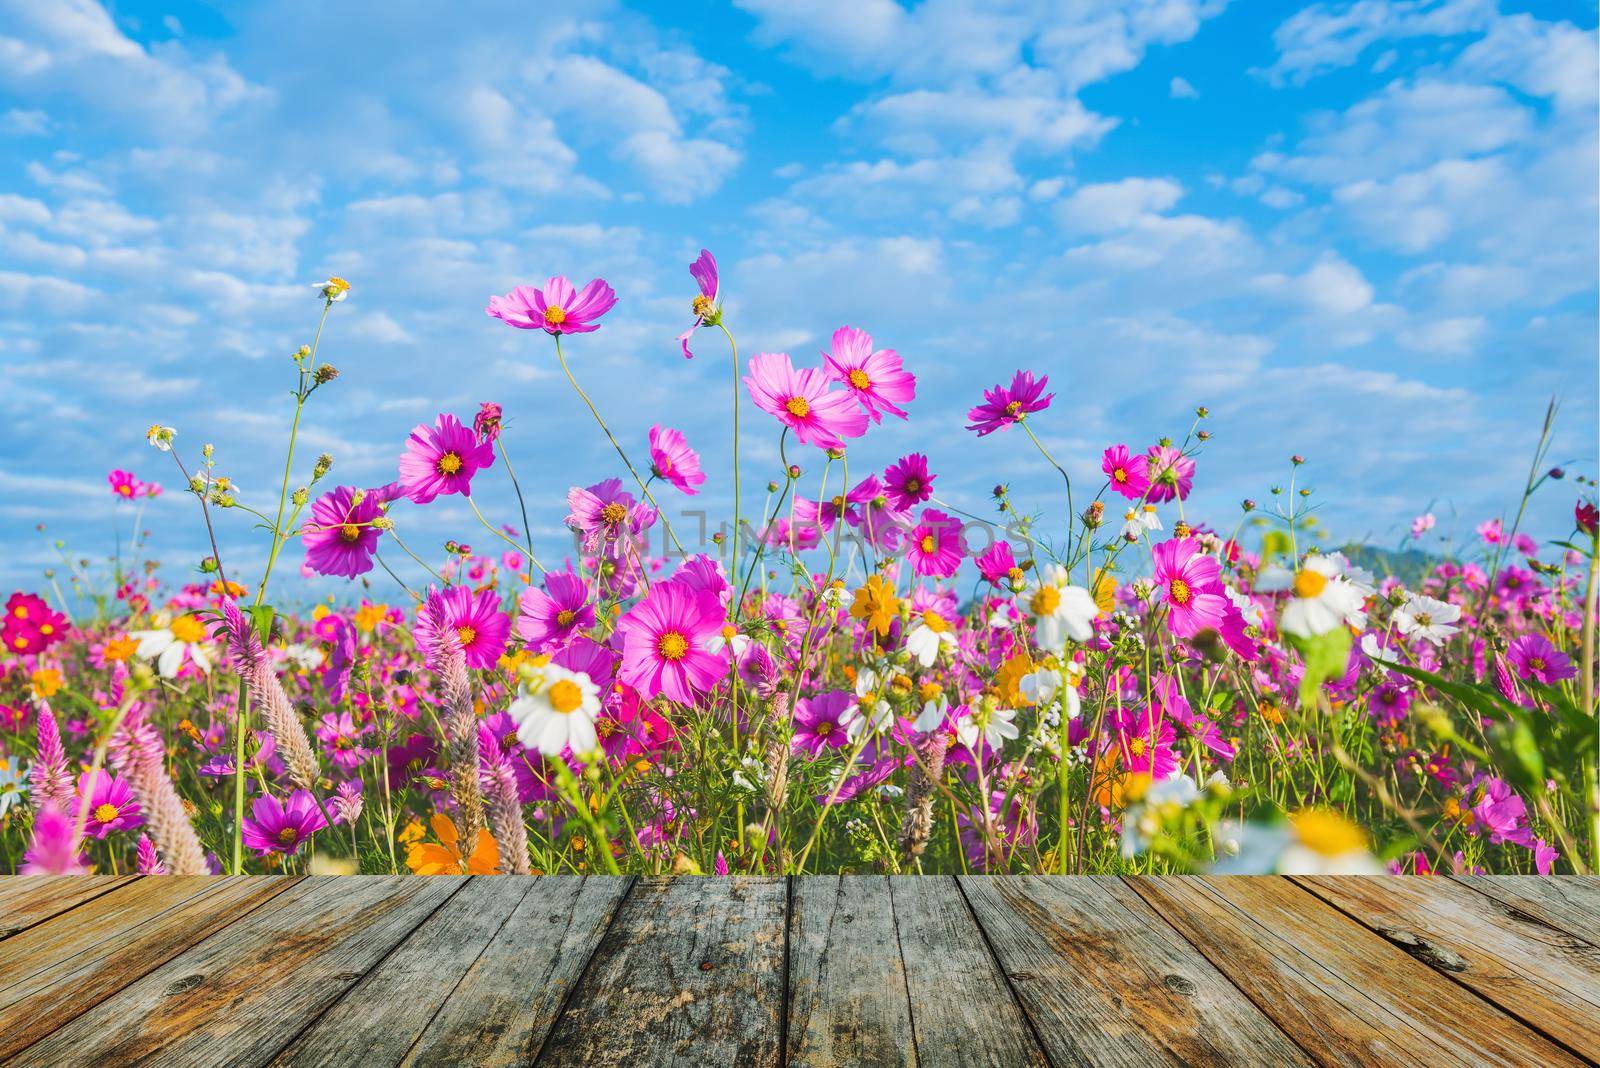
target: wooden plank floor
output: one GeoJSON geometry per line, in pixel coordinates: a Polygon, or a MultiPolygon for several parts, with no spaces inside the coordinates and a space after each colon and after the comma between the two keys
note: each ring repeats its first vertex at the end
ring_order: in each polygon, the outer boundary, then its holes
{"type": "Polygon", "coordinates": [[[964,878],[816,877],[787,879],[465,878],[0,878],[0,1065],[357,1065],[731,1065],[1600,1064],[1600,879],[964,878]]]}

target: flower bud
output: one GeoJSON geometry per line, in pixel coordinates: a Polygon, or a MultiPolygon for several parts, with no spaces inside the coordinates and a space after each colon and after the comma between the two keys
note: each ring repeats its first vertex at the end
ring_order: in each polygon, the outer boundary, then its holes
{"type": "Polygon", "coordinates": [[[313,476],[314,480],[319,480],[326,475],[333,465],[334,460],[331,454],[326,453],[322,453],[316,459],[313,470],[313,476]]]}
{"type": "Polygon", "coordinates": [[[338,377],[340,373],[335,367],[330,364],[323,364],[316,369],[313,376],[315,383],[319,385],[327,383],[338,377]]]}

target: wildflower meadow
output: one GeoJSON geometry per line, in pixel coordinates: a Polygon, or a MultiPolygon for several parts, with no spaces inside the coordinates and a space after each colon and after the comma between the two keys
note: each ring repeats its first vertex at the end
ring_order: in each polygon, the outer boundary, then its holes
{"type": "Polygon", "coordinates": [[[617,295],[603,279],[519,285],[486,305],[574,402],[540,411],[571,435],[601,435],[615,454],[606,476],[550,500],[525,493],[516,473],[551,461],[518,448],[518,396],[434,416],[394,443],[392,482],[341,486],[337,455],[309,456],[299,436],[334,407],[342,314],[360,287],[335,276],[306,289],[307,341],[287,362],[292,407],[279,484],[239,488],[228,476],[230,447],[157,424],[106,485],[136,533],[106,562],[75,564],[5,598],[0,660],[0,871],[28,873],[1167,873],[1590,873],[1600,864],[1595,631],[1600,529],[1590,474],[1550,466],[1556,404],[1530,433],[1529,477],[1464,545],[1439,541],[1433,514],[1418,514],[1402,552],[1330,541],[1300,455],[1281,457],[1281,480],[1225,515],[1185,508],[1209,464],[1208,410],[1172,411],[1169,437],[1104,443],[1098,478],[1074,481],[1045,444],[1059,382],[1036,367],[972,368],[965,426],[938,426],[1000,474],[1022,454],[1040,455],[1062,476],[1053,491],[1024,500],[999,478],[987,500],[947,495],[927,455],[877,450],[873,431],[891,419],[918,422],[918,362],[864,325],[838,325],[820,359],[741,349],[715,256],[703,250],[685,277],[681,357],[726,365],[726,388],[704,400],[724,412],[731,470],[707,469],[687,436],[650,411],[600,412],[584,387],[586,351],[602,344],[617,295]],[[188,567],[147,560],[138,512],[160,494],[180,495],[211,551],[188,567]],[[715,534],[673,523],[682,503],[719,479],[732,488],[733,513],[715,534]],[[419,512],[450,496],[467,502],[477,523],[441,545],[407,533],[419,512]],[[1535,495],[1570,503],[1570,531],[1538,542],[1520,524],[1535,495]],[[560,555],[535,554],[532,517],[560,516],[571,536],[560,555]],[[491,481],[512,488],[516,511],[487,515],[474,498],[491,481]],[[339,578],[348,593],[322,600],[303,595],[300,575],[339,578]],[[238,546],[255,543],[267,554],[258,575],[235,567],[238,546]]]}

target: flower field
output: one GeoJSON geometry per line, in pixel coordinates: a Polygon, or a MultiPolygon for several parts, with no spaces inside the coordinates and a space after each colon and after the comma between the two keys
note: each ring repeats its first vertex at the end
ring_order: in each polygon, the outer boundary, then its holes
{"type": "MultiPolygon", "coordinates": [[[[1094,484],[1075,483],[1034,430],[1053,419],[1050,377],[1026,367],[996,385],[975,380],[965,434],[997,472],[1024,454],[1041,455],[1062,477],[1048,498],[947,499],[926,455],[864,461],[884,420],[916,420],[917,366],[859,327],[839,326],[819,363],[739,350],[714,257],[704,251],[691,266],[682,356],[728,362],[727,418],[733,470],[706,470],[685,434],[638,412],[608,422],[572,369],[618,299],[606,281],[519,286],[486,307],[574,390],[570,434],[601,434],[616,450],[610,476],[551,501],[525,496],[514,472],[542,462],[520,451],[500,403],[438,416],[395,444],[395,480],[380,486],[335,485],[335,456],[306,457],[296,438],[341,381],[326,355],[351,285],[336,277],[314,286],[314,339],[293,355],[293,412],[281,483],[246,495],[181,427],[152,426],[137,468],[160,470],[212,551],[179,577],[120,553],[104,583],[84,569],[9,594],[0,641],[0,867],[7,873],[778,873],[1593,872],[1600,863],[1595,674],[1597,515],[1592,477],[1548,466],[1552,406],[1523,486],[1507,486],[1508,518],[1487,518],[1466,547],[1438,540],[1431,513],[1416,517],[1405,555],[1328,544],[1297,456],[1284,458],[1283,482],[1224,516],[1184,508],[1206,468],[1206,409],[1154,444],[1106,442],[1094,484]],[[672,524],[673,507],[711,483],[733,491],[727,533],[700,544],[672,524]],[[479,523],[441,546],[403,540],[417,509],[460,495],[479,523]],[[1534,494],[1571,497],[1571,531],[1541,543],[1521,528],[1534,494]],[[365,581],[344,597],[293,612],[301,573],[365,581]],[[561,514],[572,538],[561,559],[539,559],[528,517],[561,514]],[[515,514],[484,514],[472,494],[493,479],[515,489],[515,514]],[[780,465],[741,471],[740,445],[776,441],[780,465]],[[263,573],[238,574],[230,551],[252,538],[264,543],[263,573]]],[[[117,507],[136,511],[162,486],[121,469],[107,476],[117,507]]]]}

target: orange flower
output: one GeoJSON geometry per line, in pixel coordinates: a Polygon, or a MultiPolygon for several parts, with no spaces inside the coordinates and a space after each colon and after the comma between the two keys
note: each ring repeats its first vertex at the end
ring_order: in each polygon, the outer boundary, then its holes
{"type": "Polygon", "coordinates": [[[54,696],[64,686],[64,678],[62,672],[53,668],[42,668],[33,672],[30,677],[31,688],[34,695],[37,699],[47,699],[54,696]]]}
{"type": "Polygon", "coordinates": [[[136,653],[138,646],[138,640],[126,635],[121,635],[112,639],[105,644],[103,655],[105,660],[109,662],[126,662],[136,653]]]}
{"type": "MultiPolygon", "coordinates": [[[[440,843],[416,842],[408,848],[407,863],[415,875],[462,874],[462,855],[458,845],[459,833],[452,820],[447,816],[435,813],[429,823],[440,843]]],[[[493,875],[499,867],[498,846],[488,830],[480,830],[476,847],[467,863],[466,875],[493,875]]]]}

